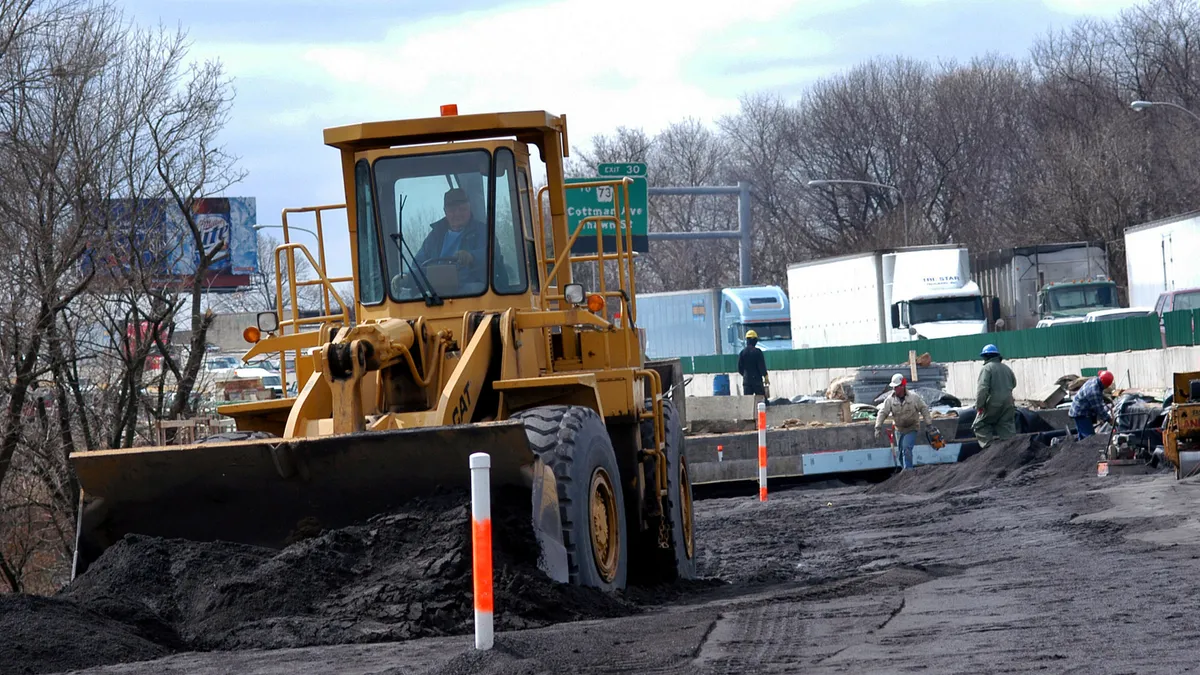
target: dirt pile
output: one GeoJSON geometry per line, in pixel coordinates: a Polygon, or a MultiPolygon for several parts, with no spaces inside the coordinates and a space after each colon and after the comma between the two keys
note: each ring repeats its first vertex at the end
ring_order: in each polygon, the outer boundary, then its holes
{"type": "Polygon", "coordinates": [[[1020,435],[1007,440],[996,442],[986,449],[956,464],[924,466],[902,472],[868,489],[867,493],[908,494],[927,494],[952,489],[987,486],[1005,479],[1020,471],[1043,464],[1052,457],[1051,449],[1039,440],[1037,435],[1020,435]]]}
{"type": "Polygon", "coordinates": [[[0,595],[0,669],[0,673],[24,674],[55,673],[93,666],[152,659],[167,655],[171,650],[140,635],[137,628],[87,610],[67,601],[33,596],[0,595]]]}
{"type": "Polygon", "coordinates": [[[1108,441],[1108,435],[1095,435],[1082,440],[1078,440],[1068,437],[1053,448],[1053,457],[1045,464],[1045,473],[1057,476],[1069,477],[1084,476],[1096,476],[1098,462],[1108,441]]]}
{"type": "MultiPolygon", "coordinates": [[[[469,511],[466,495],[455,493],[417,501],[392,514],[375,517],[361,525],[326,532],[278,551],[221,542],[208,543],[130,536],[106,552],[89,571],[59,595],[113,619],[138,626],[142,634],[156,635],[158,642],[195,650],[289,647],[402,640],[430,636],[469,633],[473,616],[469,511]]],[[[516,500],[497,495],[493,505],[493,547],[496,630],[514,630],[585,618],[613,617],[638,612],[635,603],[588,589],[553,583],[537,567],[538,548],[529,520],[528,496],[516,500]]]]}

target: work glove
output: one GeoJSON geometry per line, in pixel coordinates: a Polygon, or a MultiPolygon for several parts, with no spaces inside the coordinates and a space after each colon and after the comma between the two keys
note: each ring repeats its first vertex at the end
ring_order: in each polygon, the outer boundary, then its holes
{"type": "Polygon", "coordinates": [[[471,264],[474,259],[470,252],[463,250],[459,250],[456,256],[459,264],[466,266],[471,264]]]}

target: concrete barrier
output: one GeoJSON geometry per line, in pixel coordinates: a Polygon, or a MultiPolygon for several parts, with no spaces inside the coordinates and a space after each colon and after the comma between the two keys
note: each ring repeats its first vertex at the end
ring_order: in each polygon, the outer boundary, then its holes
{"type": "MultiPolygon", "coordinates": [[[[692,434],[707,433],[728,433],[755,429],[757,413],[754,396],[697,396],[686,398],[689,413],[687,432],[692,434]]],[[[850,407],[848,402],[832,401],[802,404],[771,405],[767,407],[767,424],[772,427],[779,427],[789,420],[795,420],[804,426],[811,423],[836,424],[850,422],[850,407]]]]}
{"type": "MultiPolygon", "coordinates": [[[[885,437],[882,446],[874,437],[873,425],[870,421],[824,427],[767,430],[768,478],[792,477],[806,475],[805,465],[816,466],[818,458],[845,461],[866,460],[861,468],[883,468],[890,466],[891,452],[885,437]],[[862,451],[872,456],[860,458],[830,451],[862,451]]],[[[685,451],[693,484],[701,484],[740,481],[756,481],[758,476],[758,436],[756,431],[690,436],[685,440],[685,451]],[[717,445],[723,445],[723,461],[718,461],[717,445]]],[[[934,424],[946,439],[953,439],[957,418],[934,419],[934,424]]],[[[942,457],[950,461],[957,461],[957,452],[950,451],[933,457],[942,457]]],[[[929,453],[935,452],[919,438],[917,448],[929,453]]],[[[819,473],[835,472],[823,470],[819,473]]]]}

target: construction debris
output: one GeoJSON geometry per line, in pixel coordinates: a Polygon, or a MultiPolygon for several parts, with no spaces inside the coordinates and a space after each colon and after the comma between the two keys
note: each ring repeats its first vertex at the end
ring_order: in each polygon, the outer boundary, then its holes
{"type": "Polygon", "coordinates": [[[1028,402],[1031,407],[1046,409],[1050,409],[1054,408],[1065,399],[1067,393],[1062,384],[1057,384],[1041,390],[1035,393],[1033,397],[1028,402]]]}
{"type": "Polygon", "coordinates": [[[832,400],[854,401],[854,392],[853,385],[855,380],[855,376],[852,375],[835,378],[830,384],[825,393],[825,398],[832,400]]]}

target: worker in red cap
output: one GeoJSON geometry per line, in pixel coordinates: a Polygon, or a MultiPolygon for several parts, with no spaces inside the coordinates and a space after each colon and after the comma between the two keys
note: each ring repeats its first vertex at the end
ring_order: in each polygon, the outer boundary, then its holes
{"type": "Polygon", "coordinates": [[[1082,439],[1095,434],[1095,424],[1098,419],[1106,420],[1115,427],[1115,422],[1107,406],[1107,402],[1104,395],[1105,391],[1112,387],[1114,380],[1112,373],[1105,370],[1087,381],[1080,389],[1073,399],[1069,411],[1069,415],[1075,423],[1077,432],[1077,438],[1082,439]]]}
{"type": "Polygon", "coordinates": [[[902,470],[914,468],[913,452],[922,417],[927,427],[933,425],[928,406],[919,395],[908,396],[905,378],[897,372],[893,377],[890,384],[892,391],[880,406],[875,425],[875,437],[880,439],[885,419],[890,416],[894,418],[895,438],[902,460],[902,470]]]}

